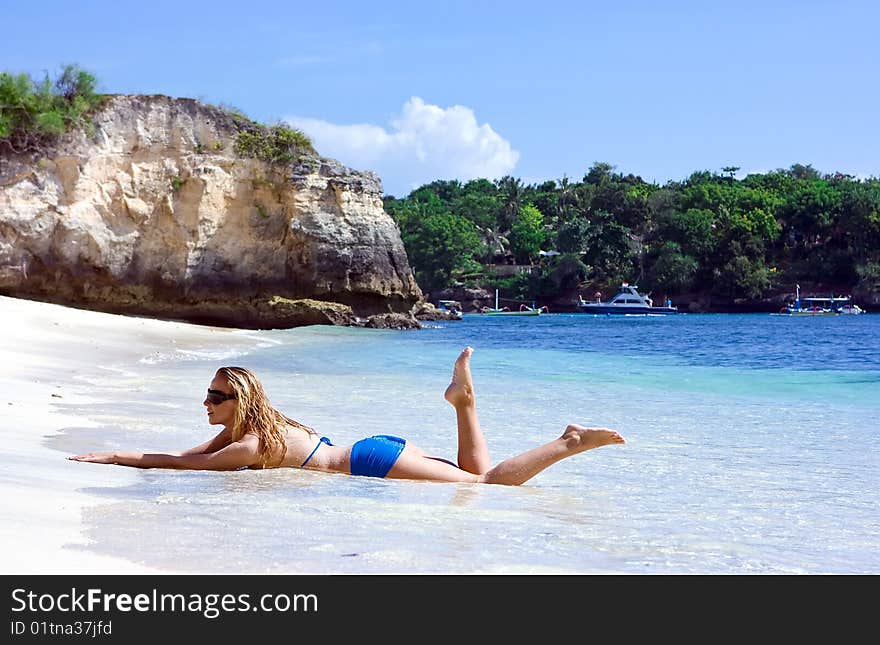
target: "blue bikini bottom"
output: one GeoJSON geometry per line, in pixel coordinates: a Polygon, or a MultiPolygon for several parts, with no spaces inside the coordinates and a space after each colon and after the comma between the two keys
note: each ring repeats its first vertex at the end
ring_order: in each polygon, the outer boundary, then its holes
{"type": "Polygon", "coordinates": [[[405,439],[390,435],[377,435],[357,441],[352,447],[350,455],[351,475],[357,475],[384,478],[396,462],[405,446],[405,439]]]}

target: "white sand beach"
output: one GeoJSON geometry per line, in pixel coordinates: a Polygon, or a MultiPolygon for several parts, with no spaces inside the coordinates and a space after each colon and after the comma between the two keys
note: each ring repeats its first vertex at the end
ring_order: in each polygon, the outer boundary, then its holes
{"type": "Polygon", "coordinates": [[[3,461],[0,507],[0,574],[122,574],[155,572],[131,562],[92,554],[82,548],[87,542],[82,533],[82,509],[95,501],[85,489],[126,483],[137,473],[125,469],[87,468],[47,445],[46,439],[56,434],[65,426],[87,427],[96,424],[57,407],[87,401],[88,378],[131,365],[151,355],[191,348],[225,346],[246,348],[255,344],[251,337],[233,330],[81,310],[45,303],[0,296],[0,384],[2,413],[0,450],[3,461]]]}

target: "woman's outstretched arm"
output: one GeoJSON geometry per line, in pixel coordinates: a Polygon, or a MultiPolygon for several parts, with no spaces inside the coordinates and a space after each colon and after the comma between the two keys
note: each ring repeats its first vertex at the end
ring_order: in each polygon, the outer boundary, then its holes
{"type": "Polygon", "coordinates": [[[233,470],[254,465],[259,462],[259,440],[251,435],[246,435],[242,439],[213,452],[192,454],[147,453],[128,451],[111,451],[90,453],[69,457],[70,460],[94,463],[111,464],[142,468],[156,468],[210,470],[233,470]]]}

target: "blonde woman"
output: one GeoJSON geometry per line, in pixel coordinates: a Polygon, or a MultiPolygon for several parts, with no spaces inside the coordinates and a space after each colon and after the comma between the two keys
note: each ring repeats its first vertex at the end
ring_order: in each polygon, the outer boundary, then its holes
{"type": "Polygon", "coordinates": [[[149,453],[117,451],[91,453],[68,457],[76,461],[150,468],[225,470],[291,467],[345,474],[402,479],[520,485],[562,458],[605,445],[626,443],[616,431],[569,424],[559,438],[492,466],[487,445],[480,428],[470,368],[471,347],[466,347],[455,361],[452,380],[445,392],[445,399],[455,408],[458,431],[458,451],[456,463],[431,455],[401,438],[389,435],[374,435],[347,446],[333,445],[331,441],[272,407],[260,382],[252,372],[242,367],[223,367],[218,370],[211,382],[204,402],[209,423],[224,427],[214,438],[197,447],[178,453],[149,453]]]}

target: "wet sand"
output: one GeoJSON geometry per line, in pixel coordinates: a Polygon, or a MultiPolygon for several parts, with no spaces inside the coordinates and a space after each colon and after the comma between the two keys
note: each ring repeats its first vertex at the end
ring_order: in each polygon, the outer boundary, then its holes
{"type": "Polygon", "coordinates": [[[88,402],[93,380],[106,379],[109,370],[122,370],[145,358],[182,349],[241,345],[243,349],[254,344],[254,340],[233,330],[81,310],[45,303],[0,296],[0,420],[0,456],[3,462],[0,507],[0,572],[7,574],[118,574],[155,572],[132,562],[88,553],[82,529],[82,509],[97,502],[88,489],[125,484],[135,478],[136,470],[92,467],[65,459],[67,455],[50,446],[50,439],[58,436],[66,426],[87,427],[97,424],[75,412],[75,404],[88,402]]]}

